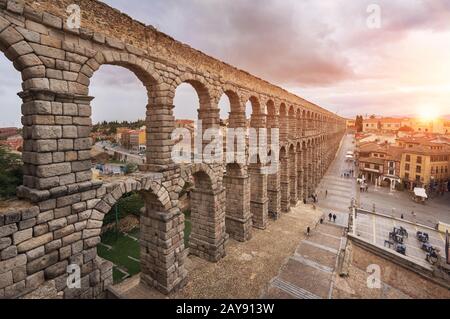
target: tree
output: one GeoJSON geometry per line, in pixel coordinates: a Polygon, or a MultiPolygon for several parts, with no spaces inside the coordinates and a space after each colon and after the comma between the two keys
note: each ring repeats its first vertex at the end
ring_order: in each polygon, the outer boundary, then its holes
{"type": "Polygon", "coordinates": [[[363,130],[363,116],[358,116],[357,115],[355,124],[356,128],[357,133],[358,132],[362,132],[363,130]]]}
{"type": "Polygon", "coordinates": [[[22,162],[20,156],[16,154],[9,152],[5,147],[0,147],[0,199],[5,199],[10,198],[15,196],[17,187],[22,184],[23,173],[22,170],[22,162]]]}

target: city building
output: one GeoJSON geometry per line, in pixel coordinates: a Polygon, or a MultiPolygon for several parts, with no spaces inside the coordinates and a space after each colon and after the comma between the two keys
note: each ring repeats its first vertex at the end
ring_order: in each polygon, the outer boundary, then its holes
{"type": "Polygon", "coordinates": [[[382,131],[389,131],[396,132],[402,127],[403,119],[395,118],[381,118],[379,121],[379,126],[382,131]]]}
{"type": "Polygon", "coordinates": [[[366,118],[368,119],[363,119],[363,132],[372,132],[377,131],[380,129],[379,124],[379,119],[375,118],[366,118]]]}
{"type": "Polygon", "coordinates": [[[382,144],[379,144],[375,142],[368,142],[370,143],[365,143],[358,146],[358,162],[361,179],[362,177],[368,183],[380,186],[388,186],[393,189],[401,182],[400,175],[400,168],[402,149],[396,146],[393,146],[386,143],[382,144]]]}
{"type": "Polygon", "coordinates": [[[126,148],[133,151],[138,152],[140,152],[145,151],[146,147],[146,132],[145,128],[141,128],[140,130],[131,130],[123,131],[121,134],[121,145],[126,148]]]}
{"type": "Polygon", "coordinates": [[[450,177],[449,173],[450,159],[450,149],[448,145],[441,143],[435,143],[424,140],[420,141],[418,139],[409,141],[399,141],[399,145],[403,147],[400,176],[405,186],[409,189],[416,187],[422,187],[431,191],[436,190],[443,190],[446,186],[450,177]]]}

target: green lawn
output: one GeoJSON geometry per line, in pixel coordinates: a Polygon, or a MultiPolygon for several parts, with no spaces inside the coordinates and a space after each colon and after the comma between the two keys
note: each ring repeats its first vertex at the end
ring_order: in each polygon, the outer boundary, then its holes
{"type": "Polygon", "coordinates": [[[191,219],[190,221],[191,214],[190,210],[188,210],[184,212],[185,218],[185,222],[184,239],[185,247],[188,247],[189,237],[191,233],[192,224],[191,223],[191,219]]]}
{"type": "MultiPolygon", "coordinates": [[[[112,250],[103,245],[98,245],[98,252],[99,256],[114,263],[124,270],[132,276],[140,272],[140,263],[134,260],[129,258],[130,257],[140,260],[140,254],[139,241],[136,241],[122,233],[117,233],[113,231],[110,231],[102,235],[102,243],[109,246],[112,246],[112,250]]],[[[114,284],[121,282],[124,275],[114,267],[113,272],[114,284]]],[[[128,234],[139,239],[139,229],[137,228],[128,234]]]]}
{"type": "MultiPolygon", "coordinates": [[[[140,271],[140,263],[128,257],[140,260],[140,252],[139,241],[136,241],[122,233],[117,233],[114,231],[109,231],[101,236],[103,245],[98,245],[98,255],[103,258],[112,262],[120,268],[124,270],[132,276],[137,275],[140,271]],[[104,245],[113,247],[110,249],[104,245]]],[[[190,212],[185,212],[186,217],[185,224],[184,239],[186,247],[188,246],[188,242],[191,231],[190,212]]],[[[114,266],[113,271],[114,284],[118,284],[123,280],[124,274],[115,267],[114,266]]],[[[127,234],[133,237],[139,239],[139,228],[136,228],[127,234]]]]}

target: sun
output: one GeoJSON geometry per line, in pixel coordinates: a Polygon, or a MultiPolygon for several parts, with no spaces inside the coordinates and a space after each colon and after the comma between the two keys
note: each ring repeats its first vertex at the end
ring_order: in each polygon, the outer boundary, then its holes
{"type": "Polygon", "coordinates": [[[428,105],[429,106],[423,106],[418,109],[418,117],[422,120],[428,121],[432,121],[438,119],[440,115],[440,113],[437,107],[428,105]]]}

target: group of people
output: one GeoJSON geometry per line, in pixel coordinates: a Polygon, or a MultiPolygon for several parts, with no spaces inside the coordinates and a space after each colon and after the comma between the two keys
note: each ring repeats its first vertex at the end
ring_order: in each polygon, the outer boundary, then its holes
{"type": "Polygon", "coordinates": [[[349,179],[347,178],[352,178],[354,173],[354,172],[353,168],[352,170],[346,171],[340,175],[342,176],[341,177],[345,178],[349,179]]]}
{"type": "Polygon", "coordinates": [[[335,214],[329,213],[329,214],[328,216],[330,223],[332,219],[335,224],[337,217],[337,215],[335,214]]]}
{"type": "Polygon", "coordinates": [[[360,185],[360,191],[363,192],[368,192],[369,188],[370,187],[366,184],[364,185],[360,185]]]}
{"type": "MultiPolygon", "coordinates": [[[[336,223],[337,215],[335,214],[329,213],[328,217],[330,222],[333,221],[335,223],[336,223]]],[[[309,226],[308,226],[306,230],[306,235],[309,236],[310,236],[310,234],[311,230],[309,226]]],[[[324,218],[321,218],[320,220],[320,224],[323,224],[324,220],[324,218]]]]}

